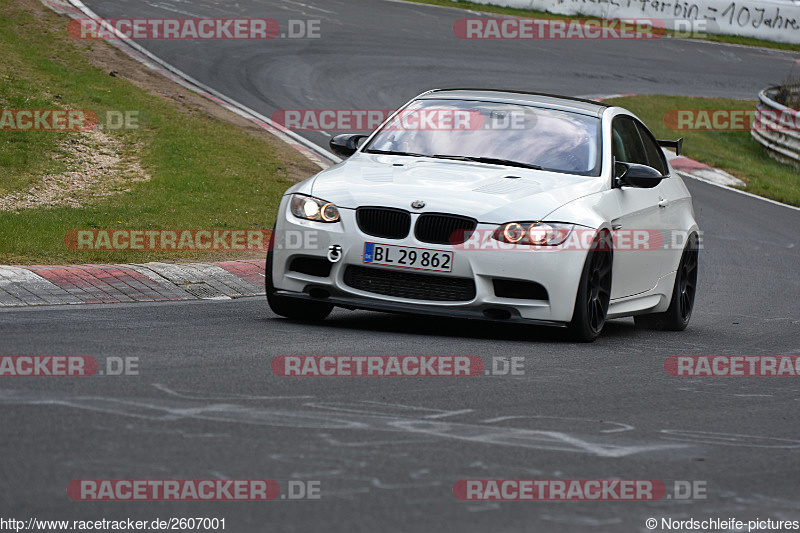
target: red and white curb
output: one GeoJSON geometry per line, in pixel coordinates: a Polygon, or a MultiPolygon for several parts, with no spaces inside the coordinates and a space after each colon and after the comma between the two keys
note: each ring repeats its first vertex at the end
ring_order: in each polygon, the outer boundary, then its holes
{"type": "Polygon", "coordinates": [[[672,166],[681,175],[697,179],[719,185],[730,187],[746,187],[746,183],[738,178],[728,173],[705,164],[683,156],[676,156],[675,153],[668,149],[663,151],[672,166]]]}
{"type": "Polygon", "coordinates": [[[0,307],[97,303],[142,302],[208,299],[219,300],[264,294],[265,260],[240,260],[212,263],[189,263],[173,264],[154,262],[142,264],[45,266],[0,266],[0,307]]]}

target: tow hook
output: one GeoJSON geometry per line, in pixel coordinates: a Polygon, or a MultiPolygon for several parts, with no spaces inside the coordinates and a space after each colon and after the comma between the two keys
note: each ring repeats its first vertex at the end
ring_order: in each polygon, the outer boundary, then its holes
{"type": "Polygon", "coordinates": [[[336,263],[341,259],[342,255],[342,248],[339,244],[329,246],[329,248],[327,256],[328,260],[332,263],[336,263]]]}

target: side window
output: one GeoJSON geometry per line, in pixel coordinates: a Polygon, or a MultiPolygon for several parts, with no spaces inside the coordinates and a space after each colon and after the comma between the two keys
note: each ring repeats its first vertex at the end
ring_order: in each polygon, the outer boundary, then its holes
{"type": "Polygon", "coordinates": [[[646,153],[636,126],[632,119],[620,116],[614,119],[612,126],[612,138],[613,148],[612,152],[617,161],[622,162],[642,164],[648,165],[648,161],[646,153]]]}
{"type": "Polygon", "coordinates": [[[656,142],[651,132],[642,124],[637,122],[637,126],[644,146],[648,161],[649,166],[653,167],[664,175],[668,174],[668,169],[663,152],[656,142]]]}

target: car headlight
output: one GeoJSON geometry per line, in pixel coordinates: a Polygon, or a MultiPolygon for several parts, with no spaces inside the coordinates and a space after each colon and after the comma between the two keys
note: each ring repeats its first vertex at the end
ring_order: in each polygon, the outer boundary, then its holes
{"type": "Polygon", "coordinates": [[[294,194],[290,200],[290,209],[293,215],[299,218],[330,223],[339,222],[340,216],[338,209],[333,203],[313,197],[304,195],[294,194]]]}
{"type": "Polygon", "coordinates": [[[499,227],[493,234],[493,238],[502,242],[514,244],[541,246],[556,246],[561,244],[568,238],[575,225],[561,223],[545,222],[522,223],[510,222],[499,227]]]}

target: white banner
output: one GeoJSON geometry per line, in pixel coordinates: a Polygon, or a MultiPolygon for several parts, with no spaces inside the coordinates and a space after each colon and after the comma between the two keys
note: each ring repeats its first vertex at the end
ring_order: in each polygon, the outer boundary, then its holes
{"type": "Polygon", "coordinates": [[[800,44],[800,3],[788,2],[772,2],[757,0],[703,0],[699,1],[683,0],[471,0],[478,3],[541,11],[565,15],[581,15],[612,19],[643,18],[662,19],[666,28],[689,34],[694,33],[709,33],[745,36],[773,41],[800,44]]]}

